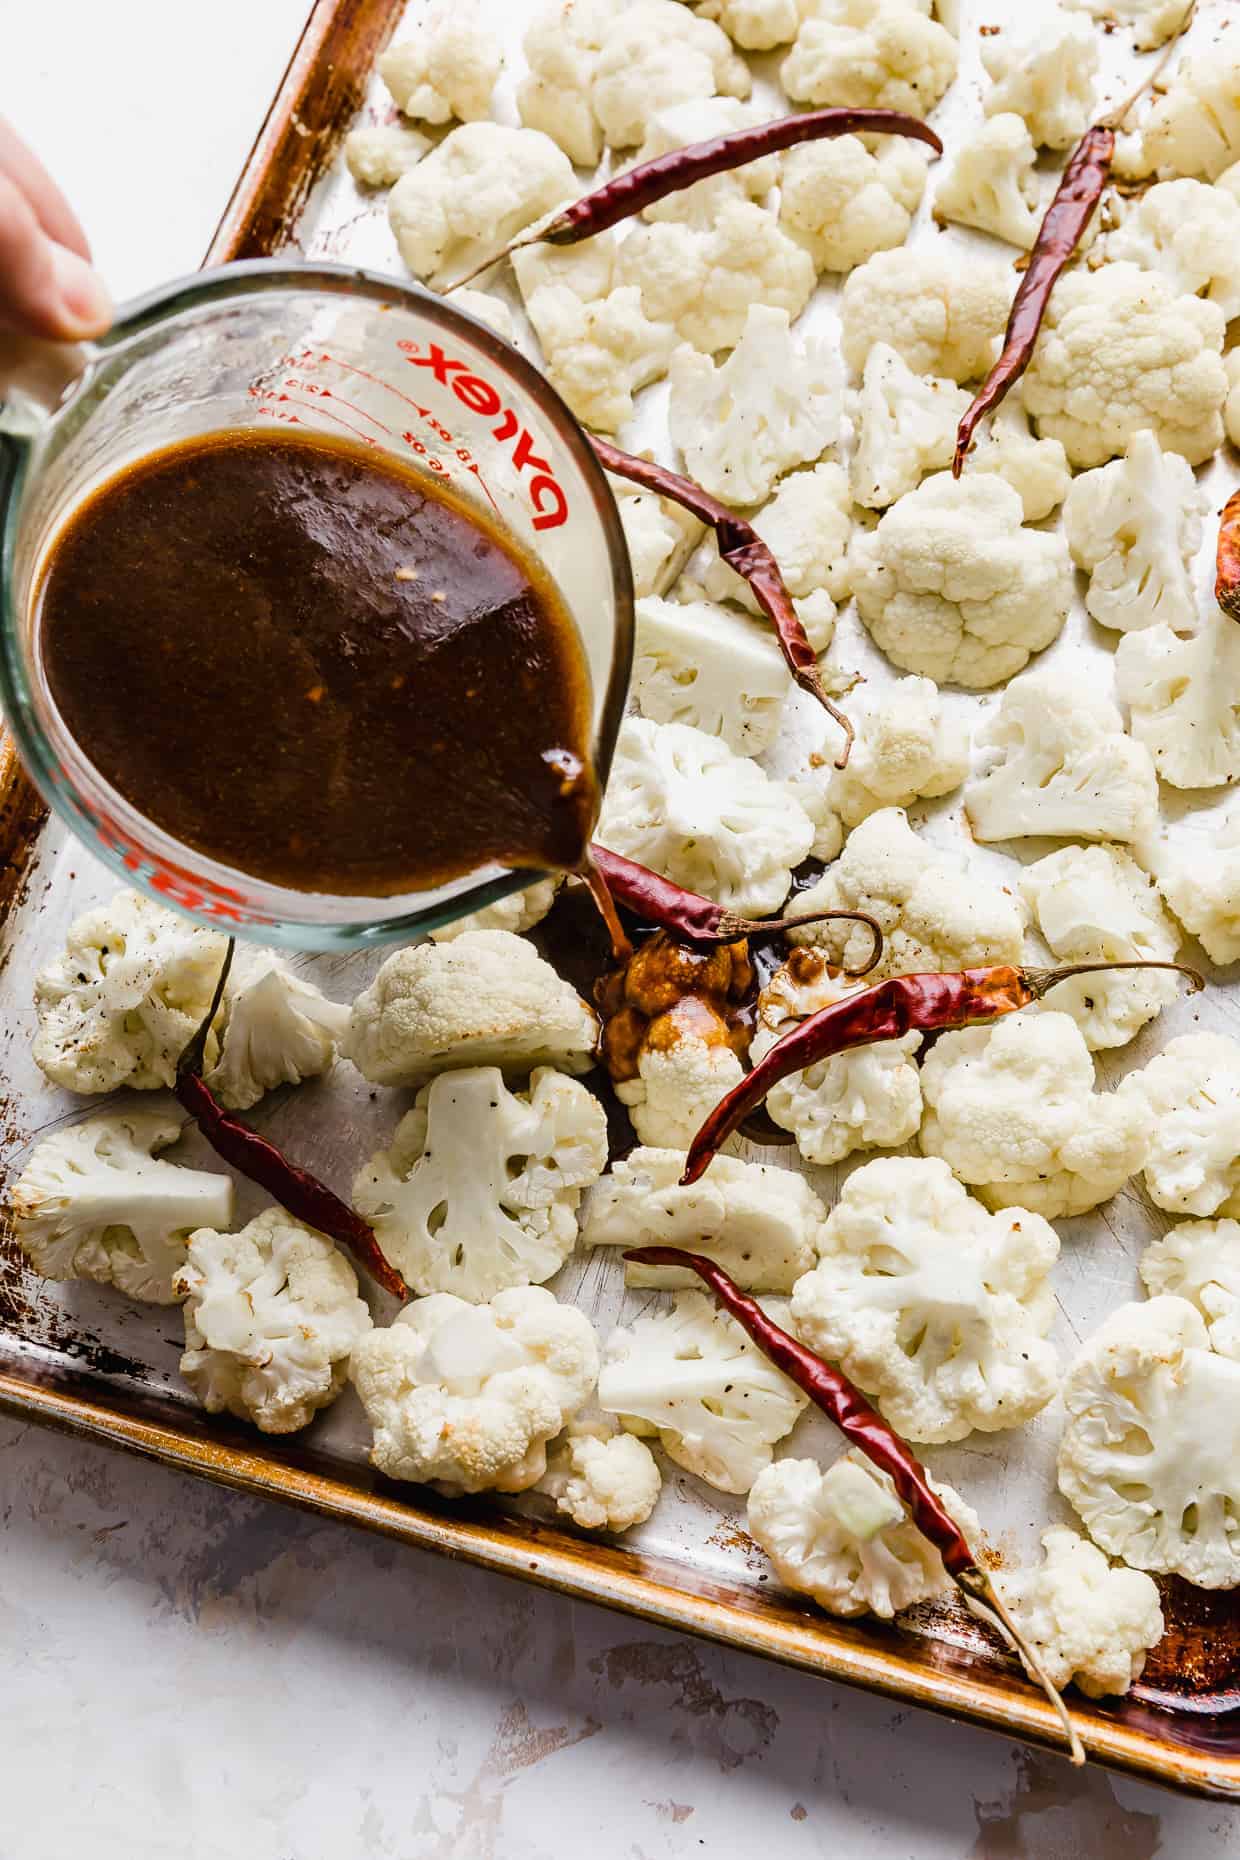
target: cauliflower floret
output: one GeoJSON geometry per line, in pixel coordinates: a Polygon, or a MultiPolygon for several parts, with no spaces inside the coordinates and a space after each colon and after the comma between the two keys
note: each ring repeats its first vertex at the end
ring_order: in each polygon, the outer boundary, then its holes
{"type": "Polygon", "coordinates": [[[995,473],[1020,494],[1026,524],[1045,520],[1065,499],[1072,479],[1063,445],[1057,439],[1036,437],[1030,430],[1028,416],[1018,396],[1009,395],[999,409],[992,413],[974,439],[967,456],[969,471],[995,473]]]}
{"type": "Polygon", "coordinates": [[[957,426],[972,397],[948,379],[916,375],[888,343],[877,340],[866,355],[861,387],[849,397],[856,442],[850,468],[851,494],[858,504],[881,511],[915,488],[927,472],[940,470],[951,464],[957,426]]]}
{"type": "Polygon", "coordinates": [[[621,148],[642,144],[654,114],[673,105],[718,94],[739,98],[748,97],[752,83],[747,65],[735,52],[720,27],[664,0],[630,0],[618,12],[602,44],[591,84],[591,101],[607,144],[621,148]]]}
{"type": "MultiPolygon", "coordinates": [[[[1065,963],[1111,960],[1173,960],[1181,939],[1153,884],[1127,852],[1115,845],[1068,846],[1025,868],[1020,886],[1053,957],[1065,963]]],[[[1085,975],[1062,983],[1045,997],[1048,1009],[1068,1013],[1078,1025],[1091,1051],[1123,1045],[1177,996],[1174,976],[1152,972],[1085,975]]]]}
{"type": "Polygon", "coordinates": [[[641,293],[634,285],[613,289],[597,301],[588,304],[566,286],[548,286],[526,299],[526,309],[542,349],[546,376],[584,425],[614,434],[633,414],[633,394],[664,374],[679,342],[672,324],[653,320],[645,313],[641,293]]]}
{"type": "Polygon", "coordinates": [[[1060,1248],[1050,1222],[1018,1205],[990,1214],[957,1182],[945,1161],[887,1157],[865,1165],[850,1176],[827,1222],[824,1256],[792,1290],[792,1319],[797,1335],[872,1397],[897,1431],[913,1441],[942,1442],[1021,1424],[1042,1410],[1056,1391],[1059,1366],[1047,1336],[1055,1310],[1049,1275],[1060,1248]]]}
{"type": "Polygon", "coordinates": [[[1221,413],[1228,383],[1221,357],[1225,320],[1217,305],[1188,295],[1178,295],[1167,279],[1126,262],[1091,271],[1069,271],[1056,285],[1023,387],[1024,402],[1041,435],[1060,439],[1074,468],[1092,467],[1123,454],[1133,435],[1148,427],[1164,449],[1180,453],[1192,465],[1200,464],[1218,448],[1224,434],[1221,413]]]}
{"type": "Polygon", "coordinates": [[[842,352],[851,372],[860,376],[871,347],[880,340],[894,349],[916,374],[945,376],[961,384],[984,376],[993,362],[1009,311],[1012,289],[1006,270],[997,263],[970,260],[933,251],[900,249],[875,255],[846,278],[841,298],[842,352]]]}
{"type": "Polygon", "coordinates": [[[1153,431],[1141,430],[1130,437],[1124,457],[1074,479],[1064,505],[1065,531],[1074,562],[1091,576],[1085,606],[1098,623],[1124,632],[1159,625],[1184,632],[1197,624],[1191,565],[1202,540],[1202,517],[1209,503],[1183,456],[1162,450],[1153,431]]]}
{"type": "Polygon", "coordinates": [[[774,743],[791,681],[772,629],[710,601],[675,602],[649,597],[637,602],[635,650],[630,690],[641,714],[660,723],[684,723],[715,735],[739,755],[759,755],[774,743]]]}
{"type": "Polygon", "coordinates": [[[1068,1417],[1059,1451],[1058,1484],[1100,1548],[1142,1569],[1175,1574],[1202,1588],[1231,1588],[1240,1583],[1240,1364],[1210,1351],[1205,1326],[1193,1305],[1177,1297],[1163,1296],[1120,1306],[1085,1344],[1068,1373],[1063,1392],[1068,1417]]]}
{"type": "Polygon", "coordinates": [[[975,839],[986,842],[1032,835],[1122,841],[1141,840],[1157,821],[1157,780],[1148,749],[1125,734],[1121,714],[1109,698],[1073,670],[1050,667],[1032,671],[1008,684],[996,710],[976,735],[977,748],[989,754],[989,766],[965,787],[965,811],[975,839]]]}
{"type": "Polygon", "coordinates": [[[771,779],[753,760],[735,755],[721,740],[689,726],[629,717],[621,728],[597,833],[601,844],[637,861],[741,915],[757,917],[774,913],[788,894],[792,869],[807,855],[815,834],[812,822],[784,784],[771,779]]]}
{"type": "MultiPolygon", "coordinates": [[[[123,1085],[137,1090],[172,1086],[178,1058],[208,1012],[227,946],[223,935],[198,927],[135,891],[123,891],[76,919],[69,928],[64,954],[37,973],[34,994],[38,1026],[33,1047],[33,1060],[53,1084],[83,1094],[105,1093],[123,1085]]],[[[204,1057],[211,1066],[218,1056],[218,1040],[213,1027],[204,1057]]]]}
{"type": "Polygon", "coordinates": [[[1145,1186],[1154,1204],[1180,1214],[1199,1216],[1240,1214],[1240,1044],[1220,1033],[1202,1031],[1177,1037],[1141,1070],[1127,1075],[1116,1095],[1147,1114],[1153,1127],[1144,1164],[1145,1186]]]}
{"type": "Polygon", "coordinates": [[[538,11],[524,36],[523,48],[529,71],[517,86],[516,101],[522,123],[552,137],[575,165],[593,169],[602,155],[603,135],[590,96],[599,54],[609,30],[622,11],[627,0],[551,0],[538,11]]]}
{"type": "Polygon", "coordinates": [[[1168,905],[1187,931],[1196,936],[1214,963],[1227,964],[1240,960],[1240,804],[1230,800],[1222,809],[1196,812],[1178,825],[1175,835],[1162,837],[1150,850],[1147,861],[1168,905]]]}
{"type": "MultiPolygon", "coordinates": [[[[582,1231],[584,1245],[632,1248],[656,1245],[690,1248],[716,1260],[745,1290],[788,1293],[797,1279],[816,1263],[827,1211],[804,1178],[797,1172],[718,1155],[705,1176],[689,1188],[680,1185],[685,1153],[679,1149],[640,1148],[616,1163],[588,1197],[582,1231]]],[[[692,1288],[699,1282],[688,1269],[627,1264],[625,1283],[633,1287],[692,1288]]]]}
{"type": "Polygon", "coordinates": [[[354,1179],[353,1204],[372,1224],[381,1249],[416,1293],[449,1292],[480,1303],[509,1287],[543,1282],[559,1270],[576,1246],[581,1191],[599,1179],[607,1163],[606,1117],[602,1107],[582,1084],[548,1068],[534,1071],[526,1091],[511,1094],[494,1066],[442,1073],[418,1094],[416,1105],[399,1123],[388,1148],[375,1153],[354,1179]]]}
{"type": "Polygon", "coordinates": [[[488,292],[471,288],[459,288],[452,293],[452,307],[470,315],[483,323],[512,346],[519,346],[512,310],[505,301],[488,292]]]}
{"type": "Polygon", "coordinates": [[[917,798],[935,798],[949,793],[963,782],[969,770],[969,730],[945,714],[940,693],[931,679],[906,676],[880,693],[870,686],[850,708],[856,736],[846,769],[832,769],[827,784],[827,800],[849,831],[878,810],[890,807],[906,808],[917,798]]]}
{"type": "Polygon", "coordinates": [[[1150,272],[1162,272],[1177,295],[1203,295],[1219,305],[1228,320],[1240,313],[1240,201],[1225,190],[1189,178],[1160,183],[1125,207],[1119,226],[1101,241],[1101,256],[1108,261],[1130,261],[1150,272]]]}
{"type": "Polygon", "coordinates": [[[819,272],[848,272],[878,252],[902,245],[924,190],[927,170],[926,149],[910,140],[882,137],[873,153],[859,137],[846,136],[795,147],[785,157],[781,180],[779,217],[783,228],[809,251],[819,272]]]}
{"type": "Polygon", "coordinates": [[[586,1072],[592,1063],[598,1027],[594,1012],[537,952],[520,937],[501,930],[467,932],[446,944],[423,943],[398,950],[386,959],[368,988],[355,999],[342,1051],[369,1081],[380,1084],[418,1086],[446,1068],[497,1065],[508,1074],[525,1074],[544,1064],[569,1072],[586,1072]]]}
{"type": "Polygon", "coordinates": [[[1240,1222],[1230,1219],[1183,1222],[1146,1248],[1140,1263],[1141,1277],[1148,1295],[1173,1294],[1191,1302],[1206,1322],[1211,1349],[1240,1362],[1240,1222]]]}
{"type": "Polygon", "coordinates": [[[317,1411],[331,1404],[344,1389],[351,1353],[370,1331],[372,1319],[359,1293],[354,1269],[326,1237],[272,1206],[234,1234],[202,1228],[193,1233],[173,1289],[185,1302],[185,1348],[179,1371],[210,1413],[228,1412],[268,1433],[285,1434],[306,1426],[317,1411]]]}
{"type": "Polygon", "coordinates": [[[541,922],[551,910],[561,882],[558,877],[547,877],[521,890],[514,891],[477,911],[456,919],[431,931],[431,939],[437,943],[450,942],[465,934],[480,930],[498,930],[513,934],[523,934],[541,922]]]}
{"type": "Polygon", "coordinates": [[[36,1144],[8,1198],[15,1236],[37,1272],[51,1280],[87,1279],[113,1285],[133,1298],[164,1304],[174,1302],[173,1277],[185,1258],[185,1242],[191,1230],[201,1225],[225,1226],[232,1220],[233,1188],[230,1178],[180,1167],[153,1154],[176,1142],[182,1129],[179,1120],[148,1110],[93,1118],[50,1134],[36,1144]]]}
{"type": "Polygon", "coordinates": [[[411,36],[396,41],[380,56],[376,69],[402,114],[439,126],[455,118],[464,123],[490,116],[491,95],[503,64],[502,50],[484,22],[476,0],[449,0],[416,20],[411,36]]]}
{"type": "Polygon", "coordinates": [[[1063,0],[1063,4],[1071,10],[1084,11],[1107,26],[1107,22],[1116,21],[1134,27],[1134,47],[1141,51],[1156,49],[1179,32],[1185,22],[1192,0],[1063,0]]]}
{"type": "Polygon", "coordinates": [[[824,335],[793,336],[786,311],[752,304],[738,346],[721,366],[696,350],[681,347],[670,363],[669,433],[684,456],[687,472],[709,492],[733,505],[753,505],[768,497],[778,477],[797,466],[815,460],[839,435],[842,406],[842,377],[836,347],[824,335]]]}
{"type": "Polygon", "coordinates": [[[653,1511],[661,1489],[661,1475],[650,1448],[635,1435],[620,1431],[609,1416],[577,1417],[548,1451],[547,1470],[535,1488],[552,1499],[560,1512],[570,1517],[579,1528],[620,1533],[646,1520],[653,1511]]]}
{"type": "Polygon", "coordinates": [[[936,218],[971,226],[1027,250],[1033,244],[1041,219],[1035,145],[1022,117],[1007,111],[989,118],[978,130],[961,142],[935,193],[934,206],[936,218]]]}
{"type": "MultiPolygon", "coordinates": [[[[707,141],[753,127],[767,119],[765,109],[722,96],[684,102],[658,112],[650,119],[644,141],[634,160],[639,166],[687,145],[707,141]]],[[[737,198],[762,202],[780,180],[780,162],[777,154],[754,160],[679,190],[643,209],[645,220],[683,222],[698,227],[709,227],[727,200],[737,198]]]]}
{"type": "MultiPolygon", "coordinates": [[[[700,1291],[676,1293],[670,1308],[638,1317],[630,1327],[615,1330],[608,1341],[598,1383],[598,1405],[618,1415],[629,1432],[656,1435],[668,1457],[722,1491],[743,1494],[772,1459],[773,1446],[791,1431],[808,1398],[762,1355],[737,1323],[700,1291]]],[[[767,1301],[764,1308],[779,1320],[785,1313],[781,1301],[767,1301]]]]}
{"type": "Polygon", "coordinates": [[[856,535],[850,553],[849,569],[860,615],[877,644],[898,667],[944,682],[981,690],[1010,677],[1060,633],[1072,598],[1072,569],[1066,545],[1059,535],[1023,527],[1020,495],[999,476],[964,476],[958,481],[943,471],[930,477],[888,509],[874,530],[856,535]]]}
{"type": "Polygon", "coordinates": [[[624,531],[632,569],[636,598],[664,594],[672,586],[703,533],[703,524],[680,505],[624,480],[609,479],[624,531]]]}
{"type": "Polygon", "coordinates": [[[407,1304],[390,1327],[374,1329],[354,1347],[349,1373],[375,1432],[370,1459],[379,1470],[396,1479],[431,1483],[450,1496],[492,1489],[514,1493],[535,1486],[546,1472],[546,1445],[585,1404],[598,1376],[598,1348],[592,1325],[579,1309],[560,1303],[544,1288],[531,1286],[504,1290],[486,1305],[474,1305],[442,1292],[407,1304]]]}
{"type": "MultiPolygon", "coordinates": [[[[913,832],[902,809],[890,807],[868,816],[849,836],[840,860],[796,899],[797,911],[858,910],[874,916],[885,936],[883,955],[866,982],[897,974],[1021,962],[1025,913],[1013,892],[970,871],[962,861],[940,851],[913,832]]],[[[792,942],[822,948],[834,962],[856,969],[871,952],[871,936],[866,926],[826,923],[791,931],[792,942]]]]}
{"type": "MultiPolygon", "coordinates": [[[[770,502],[752,520],[755,529],[776,557],[786,586],[794,598],[816,650],[823,651],[830,638],[830,629],[817,637],[801,604],[802,599],[825,599],[834,623],[834,601],[844,600],[849,592],[848,549],[852,523],[847,475],[837,462],[821,462],[809,470],[793,472],[780,482],[770,502]]],[[[760,611],[749,584],[718,557],[709,564],[702,579],[705,590],[715,600],[737,600],[753,612],[760,611]]]]}
{"type": "Polygon", "coordinates": [[[1100,61],[1095,36],[1088,22],[1055,8],[1038,16],[1025,32],[1005,30],[980,40],[981,64],[992,81],[983,101],[987,117],[1013,112],[1023,119],[1038,147],[1069,149],[1081,138],[1093,118],[1094,84],[1100,61]]]}
{"type": "Polygon", "coordinates": [[[921,1070],[924,1111],[920,1140],[925,1155],[942,1157],[961,1180],[974,1186],[981,1201],[990,1208],[1027,1207],[1050,1219],[1081,1214],[1113,1196],[1145,1162],[1152,1132],[1149,1111],[1130,1093],[1096,1093],[1093,1061],[1080,1030],[1069,1014],[1042,1011],[1007,1016],[993,1025],[943,1034],[928,1053],[921,1070]]]}
{"type": "Polygon", "coordinates": [[[902,0],[813,0],[802,6],[803,20],[791,50],[780,68],[780,81],[789,99],[818,106],[875,107],[904,111],[923,118],[939,101],[956,75],[958,53],[955,40],[945,28],[902,0]]]}
{"type": "Polygon", "coordinates": [[[331,1001],[313,984],[294,974],[274,952],[262,951],[243,963],[225,998],[221,1052],[216,1064],[206,1073],[206,1081],[225,1107],[247,1110],[280,1084],[296,1084],[326,1072],[335,1059],[337,1042],[343,1038],[351,1016],[348,1007],[331,1001]]]}
{"type": "Polygon", "coordinates": [[[742,339],[751,305],[797,317],[814,293],[815,275],[812,257],[781,229],[774,215],[749,200],[725,198],[709,226],[695,227],[665,221],[637,226],[619,246],[616,264],[617,282],[640,289],[645,313],[652,321],[673,323],[685,341],[705,355],[733,347],[742,339]]]}
{"type": "Polygon", "coordinates": [[[751,51],[765,51],[790,42],[795,38],[801,21],[801,0],[703,0],[697,9],[701,15],[716,20],[738,46],[751,51]]]}
{"type": "Polygon", "coordinates": [[[1162,96],[1158,96],[1138,133],[1118,139],[1114,169],[1127,179],[1156,173],[1162,176],[1200,176],[1212,181],[1240,157],[1240,44],[1235,33],[1223,32],[1206,47],[1180,64],[1162,96]]]}
{"type": "Polygon", "coordinates": [[[1157,1586],[1149,1576],[1137,1570],[1111,1567],[1103,1553],[1069,1528],[1058,1527],[1042,1533],[1044,1561],[1038,1569],[996,1574],[996,1586],[1052,1683],[1059,1690],[1072,1681],[1086,1696],[1096,1698],[1126,1693],[1144,1668],[1146,1654],[1162,1637],[1164,1626],[1157,1586]]]}
{"type": "MultiPolygon", "coordinates": [[[[916,1134],[921,1114],[920,1078],[913,1057],[921,1044],[921,1035],[913,1031],[901,1038],[837,1054],[793,1074],[773,1086],[764,1102],[773,1122],[794,1134],[801,1156],[814,1164],[831,1165],[857,1150],[897,1147],[916,1134]]],[[[757,1064],[798,1021],[852,992],[855,986],[843,982],[815,952],[801,950],[777,972],[759,996],[758,1027],[751,1044],[750,1061],[757,1064]]]]}
{"type": "Polygon", "coordinates": [[[451,131],[419,165],[399,179],[388,198],[388,217],[402,258],[415,277],[438,287],[502,248],[527,226],[578,193],[570,161],[550,138],[532,129],[517,129],[492,122],[471,122],[451,131]]]}
{"type": "Polygon", "coordinates": [[[1216,609],[1193,638],[1181,639],[1166,625],[1125,637],[1116,656],[1116,686],[1119,697],[1130,707],[1130,732],[1147,749],[1162,780],[1178,788],[1216,787],[1240,778],[1240,712],[1236,707],[1240,686],[1240,627],[1216,609]]]}
{"type": "Polygon", "coordinates": [[[404,125],[364,125],[352,131],[344,142],[344,159],[351,175],[359,185],[370,187],[390,186],[420,162],[431,146],[430,140],[420,132],[404,125]]]}
{"type": "MultiPolygon", "coordinates": [[[[887,1620],[904,1609],[953,1589],[939,1552],[913,1523],[889,1476],[854,1448],[824,1472],[814,1460],[780,1459],[759,1474],[748,1495],[748,1528],[786,1587],[807,1594],[829,1613],[846,1618],[868,1612],[887,1620]]],[[[931,1479],[930,1483],[972,1543],[982,1537],[976,1514],[951,1487],[931,1479]]]]}
{"type": "Polygon", "coordinates": [[[738,1056],[727,1041],[723,1023],[699,1013],[697,1003],[691,999],[680,1003],[655,1021],[639,1051],[637,1077],[615,1082],[615,1095],[627,1109],[635,1134],[643,1145],[686,1149],[708,1114],[743,1077],[744,1069],[738,1056]]]}

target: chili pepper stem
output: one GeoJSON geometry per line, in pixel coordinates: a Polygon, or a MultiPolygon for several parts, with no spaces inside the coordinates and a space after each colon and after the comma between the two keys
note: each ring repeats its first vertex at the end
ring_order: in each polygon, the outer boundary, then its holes
{"type": "Polygon", "coordinates": [[[821,705],[842,730],[844,737],[844,745],[833,765],[839,771],[847,767],[855,740],[855,730],[850,720],[828,695],[819,670],[816,666],[798,670],[794,675],[795,682],[821,705]]]}
{"type": "Polygon", "coordinates": [[[819,913],[810,912],[763,920],[746,919],[724,912],[720,920],[721,940],[779,935],[793,929],[815,925],[828,921],[851,921],[865,924],[872,934],[872,949],[866,961],[860,968],[842,967],[841,973],[851,979],[861,978],[871,971],[881,959],[885,945],[884,933],[877,921],[869,913],[861,911],[830,910],[819,913]]]}
{"type": "Polygon", "coordinates": [[[1046,969],[1023,967],[1019,971],[1034,1000],[1041,1000],[1050,990],[1075,976],[1099,972],[1113,972],[1129,970],[1165,970],[1180,974],[1188,980],[1191,993],[1201,992],[1205,985],[1205,979],[1200,972],[1190,966],[1172,961],[1134,959],[1112,961],[1104,960],[1090,961],[1046,969]]]}
{"type": "Polygon", "coordinates": [[[235,939],[230,936],[207,1013],[178,1058],[176,1068],[177,1077],[201,1073],[209,1033],[221,1006],[235,955],[235,939]]]}
{"type": "Polygon", "coordinates": [[[1177,50],[1180,42],[1191,26],[1196,12],[1196,0],[1191,1],[1178,27],[1163,49],[1155,64],[1145,75],[1133,91],[1118,105],[1099,119],[1097,126],[1111,129],[1117,132],[1122,130],[1126,119],[1134,107],[1151,88],[1155,87],[1177,50]]]}
{"type": "Polygon", "coordinates": [[[1051,1680],[1030,1644],[1020,1630],[987,1573],[978,1566],[954,1572],[953,1578],[971,1611],[980,1619],[996,1630],[1017,1656],[1030,1679],[1042,1689],[1060,1721],[1073,1766],[1082,1766],[1086,1761],[1086,1753],[1067,1705],[1061,1693],[1051,1680]]]}

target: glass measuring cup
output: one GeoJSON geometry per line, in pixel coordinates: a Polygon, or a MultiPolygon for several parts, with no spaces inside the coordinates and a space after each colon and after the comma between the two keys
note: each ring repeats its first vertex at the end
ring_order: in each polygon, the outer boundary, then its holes
{"type": "MultiPolygon", "coordinates": [[[[444,482],[499,522],[550,571],[579,632],[592,688],[592,757],[602,789],[622,714],[632,654],[633,594],[627,547],[608,483],[581,429],[541,375],[488,328],[420,288],[352,269],[255,261],[227,266],[168,287],[124,307],[112,331],[91,349],[64,353],[60,390],[32,398],[12,389],[0,414],[0,703],[22,760],[49,803],[93,852],[129,882],[198,919],[265,943],[318,950],[404,940],[502,897],[538,875],[493,865],[431,890],[380,899],[295,892],[222,866],[159,829],[102,778],[76,746],[50,697],[33,634],[32,598],[42,563],[67,517],[96,485],[138,457],[198,433],[283,425],[358,440],[444,482]]],[[[186,743],[186,756],[209,753],[209,743],[186,743]]]]}

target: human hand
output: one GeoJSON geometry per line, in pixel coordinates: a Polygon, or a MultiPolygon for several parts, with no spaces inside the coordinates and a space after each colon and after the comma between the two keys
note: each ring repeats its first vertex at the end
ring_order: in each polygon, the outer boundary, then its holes
{"type": "Polygon", "coordinates": [[[7,124],[0,118],[0,326],[36,336],[74,342],[101,334],[111,325],[113,312],[109,294],[91,264],[87,239],[70,206],[48,174],[7,124]]]}

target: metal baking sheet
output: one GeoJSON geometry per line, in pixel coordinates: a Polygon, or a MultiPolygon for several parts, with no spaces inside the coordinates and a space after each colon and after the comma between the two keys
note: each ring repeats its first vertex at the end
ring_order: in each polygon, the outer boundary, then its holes
{"type": "MultiPolygon", "coordinates": [[[[668,1465],[664,1496],[652,1520],[616,1545],[588,1539],[556,1523],[541,1500],[447,1502],[374,1476],[366,1461],[367,1425],[351,1391],[306,1433],[280,1443],[204,1417],[176,1374],[182,1334],[179,1312],[135,1305],[90,1284],[48,1285],[26,1270],[10,1239],[0,1259],[0,1406],[423,1545],[1054,1746],[1058,1742],[1050,1708],[968,1616],[949,1604],[916,1610],[898,1626],[833,1620],[780,1589],[744,1530],[744,1506],[668,1465]]],[[[360,193],[332,152],[351,120],[386,120],[391,107],[368,70],[401,6],[319,0],[209,256],[214,260],[278,250],[400,273],[381,198],[360,193]]],[[[32,975],[58,946],[72,917],[115,890],[115,881],[42,813],[10,755],[0,758],[0,1063],[3,1167],[11,1180],[38,1134],[100,1108],[49,1088],[30,1060],[32,975]]],[[[1094,1757],[1206,1794],[1240,1795],[1240,1631],[1227,1596],[1202,1598],[1178,1588],[1170,1597],[1171,1630],[1136,1693],[1116,1704],[1072,1700],[1082,1735],[1094,1757]]],[[[1053,1459],[1062,1417],[1054,1403],[1030,1427],[926,1452],[932,1469],[968,1494],[1004,1561],[1034,1554],[1044,1523],[1067,1513],[1054,1491],[1053,1459]]],[[[1134,1184],[1095,1215],[1060,1224],[1056,1339],[1064,1360],[1115,1304],[1138,1294],[1139,1251],[1170,1224],[1134,1184]]],[[[255,1121],[346,1193],[359,1161],[388,1137],[410,1094],[371,1089],[344,1063],[327,1080],[268,1098],[255,1121]]],[[[1180,1001],[1120,1055],[1102,1055],[1098,1072],[1107,1086],[1177,1033],[1199,1025],[1234,1031],[1240,1005],[1235,987],[1216,975],[1204,1001],[1180,1001]]],[[[1017,0],[965,0],[962,75],[935,119],[948,142],[981,113],[976,24],[1026,24],[1034,10],[1017,0]]],[[[603,1333],[651,1296],[624,1293],[619,1262],[606,1253],[579,1255],[551,1284],[559,1296],[577,1300],[603,1333]]],[[[973,847],[956,798],[911,810],[928,837],[1009,882],[1050,843],[1027,842],[1001,851],[973,847]]],[[[1061,638],[1044,656],[1109,687],[1111,648],[1078,605],[1061,638]]],[[[485,0],[509,56],[496,113],[511,122],[520,39],[535,0],[485,0]]],[[[347,1001],[368,982],[380,956],[305,958],[303,966],[332,997],[347,1001]]],[[[881,688],[894,678],[852,613],[843,613],[833,655],[881,688]]],[[[1124,94],[1144,67],[1121,30],[1101,37],[1107,101],[1124,94]]],[[[924,204],[912,241],[1010,257],[1010,249],[934,223],[924,204]]],[[[666,448],[664,389],[654,387],[621,444],[666,448]]],[[[776,772],[801,758],[820,730],[816,711],[793,700],[776,772]]],[[[800,1422],[792,1451],[834,1457],[839,1439],[813,1414],[800,1422]]],[[[946,692],[952,719],[975,731],[998,698],[946,692]]],[[[1226,450],[1202,476],[1216,506],[1232,485],[1237,461],[1226,450]]],[[[758,95],[779,114],[775,57],[754,59],[758,95]]],[[[828,1204],[859,1157],[837,1168],[805,1170],[828,1204]]],[[[1228,0],[1202,6],[1192,40],[1206,45],[1222,24],[1228,0]]],[[[838,289],[821,286],[807,317],[833,327],[838,289]]],[[[1198,575],[1206,611],[1213,534],[1209,524],[1198,575]]],[[[1176,816],[1218,802],[1164,795],[1176,816]]],[[[238,1218],[255,1213],[263,1198],[241,1183],[238,1218]]],[[[181,1146],[188,1162],[212,1161],[194,1134],[181,1146]]],[[[502,278],[487,285],[520,304],[502,278]]]]}

